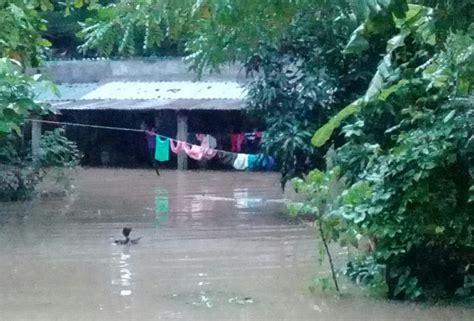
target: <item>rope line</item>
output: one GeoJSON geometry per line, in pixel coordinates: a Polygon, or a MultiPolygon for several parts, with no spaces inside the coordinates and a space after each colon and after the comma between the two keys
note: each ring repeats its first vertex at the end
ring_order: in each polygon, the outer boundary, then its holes
{"type": "MultiPolygon", "coordinates": [[[[196,145],[185,141],[181,141],[170,137],[140,129],[127,128],[121,127],[94,125],[77,123],[65,122],[54,121],[34,119],[26,119],[27,121],[34,122],[59,125],[69,126],[84,127],[100,129],[104,129],[121,131],[138,132],[156,136],[163,138],[168,139],[174,142],[183,142],[189,145],[196,145]]],[[[238,153],[212,148],[212,150],[223,153],[228,154],[238,154],[238,153]]]]}

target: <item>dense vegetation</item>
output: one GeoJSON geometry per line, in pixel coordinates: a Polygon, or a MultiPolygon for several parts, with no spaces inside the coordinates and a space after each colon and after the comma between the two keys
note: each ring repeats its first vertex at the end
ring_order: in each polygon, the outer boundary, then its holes
{"type": "Polygon", "coordinates": [[[29,117],[48,113],[48,107],[39,103],[35,100],[34,87],[44,90],[53,90],[54,86],[41,80],[40,75],[30,76],[24,74],[25,66],[37,66],[41,61],[51,43],[41,35],[46,29],[46,22],[41,16],[41,12],[50,8],[51,4],[47,1],[0,1],[0,24],[2,28],[0,32],[0,179],[0,200],[20,200],[30,197],[36,185],[45,175],[45,169],[51,167],[70,167],[76,165],[78,158],[78,151],[74,144],[66,140],[62,131],[46,133],[41,144],[40,154],[33,159],[29,146],[24,140],[24,127],[29,117]]]}
{"type": "MultiPolygon", "coordinates": [[[[319,171],[312,172],[303,180],[296,181],[296,186],[306,193],[308,201],[292,206],[293,212],[314,213],[324,227],[321,232],[329,240],[357,245],[359,238],[369,238],[370,251],[352,257],[344,272],[354,280],[374,288],[385,288],[390,297],[413,299],[431,297],[474,296],[473,243],[474,219],[474,112],[473,108],[474,62],[474,37],[468,30],[469,22],[454,19],[459,30],[443,30],[448,20],[436,20],[437,15],[451,20],[453,11],[441,13],[429,7],[410,4],[398,18],[394,11],[382,21],[377,13],[369,17],[352,35],[346,50],[359,54],[370,45],[370,30],[380,32],[385,24],[391,24],[396,30],[387,42],[386,51],[365,94],[343,109],[316,132],[313,138],[313,145],[323,146],[346,118],[353,116],[341,130],[346,142],[336,150],[337,177],[344,180],[345,187],[324,199],[326,206],[322,212],[319,191],[323,185],[329,190],[335,187],[329,183],[338,181],[330,175],[334,169],[326,174],[319,171]]],[[[472,11],[472,6],[463,8],[472,11]]]]}

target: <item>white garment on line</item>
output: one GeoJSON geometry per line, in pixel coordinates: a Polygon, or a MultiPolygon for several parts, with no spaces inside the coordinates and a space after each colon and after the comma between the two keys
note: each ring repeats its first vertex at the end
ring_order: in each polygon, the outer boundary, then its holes
{"type": "Polygon", "coordinates": [[[233,167],[238,170],[244,170],[248,168],[248,154],[243,154],[239,153],[237,156],[237,157],[234,162],[233,167]]]}

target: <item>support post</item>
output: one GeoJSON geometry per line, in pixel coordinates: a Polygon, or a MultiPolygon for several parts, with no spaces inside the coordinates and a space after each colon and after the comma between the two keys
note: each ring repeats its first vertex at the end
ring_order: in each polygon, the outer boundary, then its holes
{"type": "Polygon", "coordinates": [[[40,150],[40,143],[42,131],[42,123],[34,120],[40,120],[42,119],[38,116],[34,116],[30,118],[34,121],[31,122],[31,131],[32,129],[31,136],[31,144],[33,160],[36,161],[38,157],[40,150]]]}
{"type": "MultiPolygon", "coordinates": [[[[187,141],[188,131],[188,117],[186,113],[182,111],[178,111],[177,114],[177,139],[181,141],[187,141]]],[[[177,169],[180,170],[187,170],[188,165],[187,161],[187,156],[184,151],[180,151],[177,156],[177,169]]]]}

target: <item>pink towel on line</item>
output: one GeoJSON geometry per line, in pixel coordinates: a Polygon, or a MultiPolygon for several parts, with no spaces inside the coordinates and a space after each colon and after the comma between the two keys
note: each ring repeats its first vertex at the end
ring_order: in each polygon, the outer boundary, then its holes
{"type": "Polygon", "coordinates": [[[181,141],[174,140],[170,140],[170,147],[173,152],[177,154],[181,151],[183,151],[191,158],[197,160],[205,159],[209,160],[213,158],[217,154],[216,150],[209,148],[202,147],[197,145],[191,145],[185,142],[181,141]]]}
{"type": "Polygon", "coordinates": [[[191,145],[191,148],[186,142],[184,145],[184,149],[187,155],[191,158],[197,160],[207,159],[208,160],[212,159],[217,153],[217,151],[213,149],[203,147],[195,145],[191,145]]]}
{"type": "Polygon", "coordinates": [[[178,153],[181,151],[184,151],[184,148],[185,142],[175,140],[171,139],[170,140],[170,147],[173,152],[177,154],[178,153]]]}

